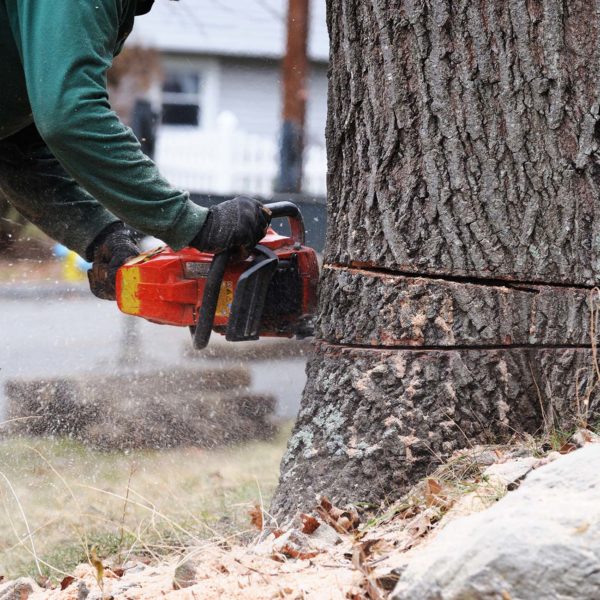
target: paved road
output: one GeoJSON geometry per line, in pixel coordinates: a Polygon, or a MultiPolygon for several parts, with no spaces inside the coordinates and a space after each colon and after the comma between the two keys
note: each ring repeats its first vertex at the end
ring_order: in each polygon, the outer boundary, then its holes
{"type": "MultiPolygon", "coordinates": [[[[97,300],[82,289],[66,297],[59,289],[0,286],[0,419],[4,408],[4,384],[7,379],[20,378],[34,378],[86,373],[117,373],[127,369],[121,355],[122,341],[128,317],[120,314],[113,303],[97,300]]],[[[305,379],[305,360],[301,358],[273,361],[250,362],[253,379],[252,390],[273,393],[278,399],[278,415],[286,418],[295,416],[305,379]]],[[[153,370],[179,366],[203,365],[205,361],[185,357],[185,349],[189,348],[190,340],[187,329],[156,325],[134,318],[140,341],[143,369],[153,370]]],[[[224,340],[217,335],[213,343],[225,344],[224,340]]],[[[216,361],[210,361],[211,366],[217,366],[216,361]]]]}

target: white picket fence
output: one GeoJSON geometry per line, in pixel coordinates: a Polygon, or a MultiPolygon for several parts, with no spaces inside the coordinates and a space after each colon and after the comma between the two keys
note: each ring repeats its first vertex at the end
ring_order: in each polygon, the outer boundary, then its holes
{"type": "MultiPolygon", "coordinates": [[[[174,185],[193,192],[221,194],[225,195],[241,193],[267,196],[272,193],[278,169],[278,146],[276,140],[246,133],[238,129],[236,117],[230,113],[222,113],[217,120],[217,128],[207,131],[183,128],[164,127],[159,130],[156,149],[156,161],[165,177],[174,185]]],[[[304,166],[303,193],[326,196],[326,152],[324,148],[312,146],[305,149],[304,166]]]]}

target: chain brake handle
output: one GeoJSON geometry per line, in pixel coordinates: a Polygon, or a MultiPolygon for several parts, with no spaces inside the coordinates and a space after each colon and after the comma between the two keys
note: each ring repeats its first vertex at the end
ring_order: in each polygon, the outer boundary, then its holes
{"type": "MultiPolygon", "coordinates": [[[[226,338],[231,341],[258,339],[258,329],[269,283],[278,265],[278,257],[266,247],[258,245],[255,249],[256,257],[251,267],[240,277],[233,302],[231,314],[235,318],[229,323],[226,338]]],[[[212,330],[222,283],[229,260],[238,250],[230,249],[215,255],[208,272],[196,327],[191,327],[194,349],[199,350],[206,348],[209,342],[212,330]]],[[[296,244],[305,245],[305,230],[303,218],[298,206],[287,200],[264,205],[270,210],[271,218],[287,218],[290,227],[291,237],[296,244]]]]}
{"type": "Polygon", "coordinates": [[[291,238],[297,243],[304,245],[305,243],[305,227],[302,215],[298,206],[291,202],[287,201],[282,201],[264,205],[271,211],[271,219],[287,217],[291,233],[291,238]]]}

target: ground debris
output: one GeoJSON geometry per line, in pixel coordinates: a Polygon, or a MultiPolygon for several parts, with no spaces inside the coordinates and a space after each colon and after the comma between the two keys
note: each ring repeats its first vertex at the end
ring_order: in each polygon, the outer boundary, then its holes
{"type": "MultiPolygon", "coordinates": [[[[160,597],[175,600],[211,599],[254,600],[290,599],[319,600],[383,600],[389,598],[405,572],[425,557],[440,533],[453,522],[464,516],[482,512],[507,494],[509,489],[549,462],[568,459],[555,450],[541,457],[534,446],[515,445],[511,447],[477,447],[458,453],[384,513],[369,520],[354,507],[337,508],[328,498],[319,497],[313,509],[298,513],[287,525],[269,527],[268,522],[254,541],[244,545],[215,540],[190,550],[185,557],[159,564],[148,564],[140,559],[131,559],[121,566],[111,565],[105,569],[104,590],[100,590],[96,579],[97,571],[92,565],[81,565],[72,574],[72,579],[51,590],[41,589],[34,583],[27,600],[99,600],[110,597],[132,600],[153,600],[160,597]]],[[[583,432],[580,437],[585,446],[596,439],[583,432]]],[[[8,600],[2,593],[6,587],[0,587],[0,600],[8,600]]],[[[267,515],[256,505],[254,509],[262,515],[267,515]]]]}
{"type": "Polygon", "coordinates": [[[248,512],[249,517],[250,515],[251,526],[261,531],[262,531],[264,526],[263,511],[260,505],[256,504],[248,512]]]}
{"type": "Polygon", "coordinates": [[[197,582],[196,577],[196,569],[194,563],[191,561],[185,561],[175,568],[173,580],[173,589],[177,590],[193,586],[197,582]]]}
{"type": "Polygon", "coordinates": [[[347,533],[356,529],[360,523],[360,518],[355,507],[351,505],[341,509],[333,505],[327,497],[321,495],[318,506],[315,509],[315,513],[326,523],[339,533],[347,533]]]}
{"type": "Polygon", "coordinates": [[[600,443],[600,435],[589,430],[584,428],[579,428],[571,437],[569,441],[577,447],[582,447],[590,443],[600,443]]]}

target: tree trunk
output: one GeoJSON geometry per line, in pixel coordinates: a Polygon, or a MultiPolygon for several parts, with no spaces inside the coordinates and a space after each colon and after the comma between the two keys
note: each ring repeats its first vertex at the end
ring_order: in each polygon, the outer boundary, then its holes
{"type": "Polygon", "coordinates": [[[568,428],[599,417],[599,402],[593,346],[598,303],[594,289],[600,270],[599,162],[600,44],[600,2],[587,0],[328,0],[328,20],[331,42],[329,113],[327,133],[329,161],[329,232],[321,290],[320,331],[299,418],[282,465],[281,482],[272,506],[275,513],[286,516],[321,492],[340,502],[393,500],[455,450],[476,443],[507,441],[514,433],[539,431],[544,427],[568,428]]]}

